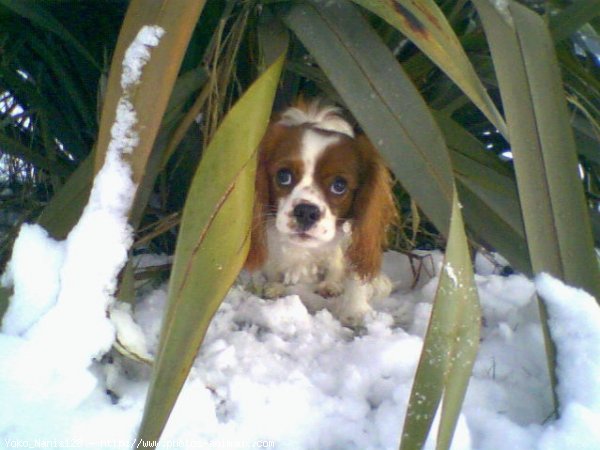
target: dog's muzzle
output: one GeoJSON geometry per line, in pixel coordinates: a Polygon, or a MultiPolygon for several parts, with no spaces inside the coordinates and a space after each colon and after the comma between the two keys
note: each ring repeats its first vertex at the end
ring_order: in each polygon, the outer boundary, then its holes
{"type": "Polygon", "coordinates": [[[319,207],[311,203],[301,203],[294,207],[293,211],[293,215],[296,220],[299,229],[304,232],[310,229],[321,217],[321,213],[319,207]]]}

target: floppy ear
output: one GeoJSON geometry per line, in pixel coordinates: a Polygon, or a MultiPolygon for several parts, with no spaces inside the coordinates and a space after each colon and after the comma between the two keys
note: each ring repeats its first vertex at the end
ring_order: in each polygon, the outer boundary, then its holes
{"type": "Polygon", "coordinates": [[[267,171],[266,151],[264,148],[265,140],[264,137],[259,150],[255,182],[255,195],[250,237],[250,249],[244,267],[250,271],[254,271],[263,266],[266,261],[268,255],[268,251],[266,241],[266,222],[269,205],[269,181],[267,171]]]}
{"type": "Polygon", "coordinates": [[[362,279],[371,279],[380,272],[383,247],[387,244],[386,234],[388,227],[397,220],[397,212],[392,191],[392,180],[389,171],[380,155],[367,138],[361,135],[356,139],[361,159],[359,186],[354,199],[352,213],[353,222],[352,231],[352,242],[347,251],[347,255],[354,269],[362,279]]]}
{"type": "Polygon", "coordinates": [[[250,271],[254,271],[261,268],[266,262],[268,255],[268,251],[266,235],[266,224],[268,215],[273,214],[273,210],[274,206],[271,201],[270,190],[270,182],[267,170],[270,156],[277,146],[287,128],[279,123],[279,114],[273,115],[273,117],[259,145],[257,166],[255,182],[255,194],[249,252],[245,263],[244,268],[250,271]]]}

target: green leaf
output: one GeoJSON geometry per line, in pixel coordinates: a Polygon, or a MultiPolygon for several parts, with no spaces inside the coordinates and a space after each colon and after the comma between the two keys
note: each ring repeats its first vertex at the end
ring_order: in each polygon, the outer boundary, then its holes
{"type": "Polygon", "coordinates": [[[596,164],[600,165],[600,136],[588,121],[580,117],[574,117],[573,121],[573,125],[578,152],[586,158],[592,161],[596,164]]]}
{"type": "Polygon", "coordinates": [[[176,125],[184,114],[184,106],[207,81],[208,75],[205,68],[201,67],[187,71],[179,76],[173,88],[168,104],[162,126],[170,128],[176,125]]]}
{"type": "Polygon", "coordinates": [[[283,15],[284,22],[292,29],[312,55],[376,147],[380,150],[398,179],[440,231],[446,235],[449,228],[453,187],[451,165],[443,138],[423,99],[392,54],[356,8],[349,2],[328,1],[297,4],[283,15]]]}
{"type": "Polygon", "coordinates": [[[484,114],[497,129],[506,136],[506,126],[502,117],[498,111],[474,69],[451,26],[442,12],[433,0],[421,0],[417,2],[413,0],[351,0],[376,14],[403,33],[452,79],[484,114]]]}
{"type": "MultiPolygon", "coordinates": [[[[92,105],[85,101],[85,93],[76,79],[77,74],[70,70],[71,59],[67,54],[57,51],[45,41],[41,39],[33,32],[28,35],[29,44],[38,56],[38,60],[44,64],[44,73],[50,75],[52,80],[52,85],[55,89],[57,98],[55,100],[62,100],[61,97],[66,97],[68,101],[64,102],[65,106],[72,110],[66,113],[62,111],[62,105],[57,105],[63,114],[75,113],[80,121],[84,123],[87,129],[94,129],[96,119],[92,105]]],[[[69,123],[78,123],[71,119],[69,123]]]]}
{"type": "Polygon", "coordinates": [[[487,1],[475,0],[490,45],[507,119],[525,228],[534,273],[548,272],[570,284],[585,289],[600,299],[600,271],[596,262],[590,222],[578,169],[578,161],[557,60],[548,30],[543,21],[537,14],[515,2],[509,1],[503,15],[487,1]]]}
{"type": "MultiPolygon", "coordinates": [[[[45,112],[48,120],[51,124],[55,134],[70,152],[77,157],[83,157],[89,152],[89,148],[83,148],[83,143],[77,127],[81,122],[75,120],[74,115],[61,109],[62,98],[53,98],[42,94],[37,86],[29,79],[25,79],[18,75],[16,69],[3,71],[2,77],[20,104],[28,106],[30,111],[36,110],[45,112]]],[[[58,92],[54,90],[55,95],[58,92]]]]}
{"type": "Polygon", "coordinates": [[[0,323],[1,323],[5,313],[6,313],[7,309],[8,309],[10,296],[12,295],[12,291],[11,289],[0,286],[0,323]]]}
{"type": "Polygon", "coordinates": [[[34,165],[37,168],[41,170],[46,170],[51,174],[59,176],[67,176],[74,170],[69,165],[60,160],[53,160],[48,157],[42,155],[34,150],[0,131],[0,145],[2,152],[14,156],[34,165]]]}
{"type": "Polygon", "coordinates": [[[443,134],[449,148],[460,154],[478,164],[489,168],[503,177],[513,177],[513,171],[508,163],[503,161],[493,152],[485,148],[483,144],[465,128],[453,119],[450,113],[437,111],[433,111],[434,118],[443,134]]]}
{"type": "Polygon", "coordinates": [[[25,0],[0,0],[0,5],[29,20],[37,26],[54,34],[78,51],[81,55],[92,63],[100,71],[100,66],[88,51],[56,18],[42,7],[39,1],[25,0]]]}
{"type": "Polygon", "coordinates": [[[600,0],[579,0],[572,3],[558,14],[550,16],[550,21],[549,25],[552,36],[556,43],[567,38],[577,31],[582,26],[590,21],[595,17],[600,14],[600,0]]]}
{"type": "Polygon", "coordinates": [[[532,274],[516,183],[512,170],[492,152],[485,149],[484,145],[461,126],[446,115],[436,111],[435,117],[443,132],[449,149],[464,216],[468,229],[475,234],[480,242],[487,243],[509,260],[512,266],[523,273],[532,274]]]}
{"type": "Polygon", "coordinates": [[[173,88],[160,129],[146,163],[142,180],[139,184],[135,200],[130,213],[130,222],[134,228],[137,228],[143,217],[149,199],[154,191],[156,178],[163,169],[171,154],[181,143],[190,125],[197,116],[199,111],[183,111],[183,107],[204,83],[206,87],[206,71],[200,67],[180,75],[173,88]],[[178,130],[182,132],[177,135],[178,130]]]}
{"type": "MultiPolygon", "coordinates": [[[[600,247],[600,213],[593,211],[592,210],[590,220],[591,218],[592,225],[594,232],[595,238],[595,242],[597,247],[600,247]]],[[[599,265],[600,265],[600,254],[598,253],[597,252],[597,257],[599,265]]]]}
{"type": "Polygon", "coordinates": [[[92,151],[88,157],[84,160],[68,179],[58,192],[56,192],[50,201],[45,207],[38,219],[38,223],[47,230],[52,237],[59,240],[65,238],[79,219],[84,208],[87,203],[92,186],[94,162],[94,151],[92,151]]]}
{"type": "Polygon", "coordinates": [[[118,287],[117,297],[118,301],[135,305],[136,298],[135,279],[135,269],[131,251],[128,256],[128,260],[121,272],[121,280],[118,287]]]}
{"type": "Polygon", "coordinates": [[[102,167],[108,146],[111,140],[111,128],[115,121],[117,106],[124,93],[120,83],[123,68],[122,64],[125,53],[143,26],[150,25],[161,27],[165,31],[158,46],[152,49],[151,57],[143,69],[141,82],[131,89],[129,99],[136,113],[139,142],[131,159],[133,183],[139,184],[144,176],[147,164],[181,65],[188,44],[206,0],[191,2],[180,0],[163,0],[149,3],[144,0],[132,0],[123,23],[113,58],[107,86],[107,92],[102,111],[95,166],[96,172],[102,167]]]}
{"type": "Polygon", "coordinates": [[[213,316],[244,263],[248,249],[253,200],[257,149],[268,122],[285,54],[281,54],[274,64],[251,86],[227,115],[207,148],[190,188],[183,214],[169,287],[167,311],[163,322],[159,348],[143,419],[138,438],[153,441],[159,438],[191,367],[213,316]]]}
{"type": "Polygon", "coordinates": [[[450,445],[479,345],[480,317],[480,306],[474,281],[469,248],[466,238],[459,204],[455,193],[453,203],[452,216],[445,258],[421,357],[413,385],[402,436],[401,449],[422,449],[441,400],[442,404],[436,449],[448,449],[450,445]]]}
{"type": "Polygon", "coordinates": [[[506,217],[502,215],[473,188],[464,185],[460,177],[457,182],[457,188],[463,209],[463,215],[470,231],[483,242],[491,246],[508,259],[513,267],[519,271],[531,275],[531,264],[526,241],[523,234],[511,226],[506,217]]]}

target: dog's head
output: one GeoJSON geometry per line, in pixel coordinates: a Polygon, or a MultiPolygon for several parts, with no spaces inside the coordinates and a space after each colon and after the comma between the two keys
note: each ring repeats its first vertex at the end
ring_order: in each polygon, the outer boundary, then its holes
{"type": "Polygon", "coordinates": [[[340,116],[337,108],[320,106],[316,103],[301,103],[284,112],[270,124],[261,144],[256,181],[256,196],[251,245],[246,267],[251,270],[259,268],[266,262],[267,252],[265,231],[268,220],[273,220],[276,231],[291,244],[306,248],[316,248],[328,244],[351,228],[351,242],[347,251],[347,257],[354,271],[367,279],[379,273],[382,248],[385,242],[386,229],[396,216],[389,173],[380,156],[365,136],[355,136],[352,126],[340,116]]]}

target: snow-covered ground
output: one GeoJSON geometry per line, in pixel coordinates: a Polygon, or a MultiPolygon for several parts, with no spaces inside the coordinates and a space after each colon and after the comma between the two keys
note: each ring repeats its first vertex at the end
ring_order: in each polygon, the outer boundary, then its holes
{"type": "MultiPolygon", "coordinates": [[[[442,257],[438,252],[424,257],[413,265],[421,273],[416,287],[411,287],[414,272],[404,254],[386,253],[385,270],[395,280],[399,290],[380,304],[359,333],[343,327],[327,310],[311,315],[296,295],[271,301],[256,297],[240,285],[233,287],[217,314],[163,436],[163,448],[396,449],[434,293],[442,257]]],[[[492,273],[494,268],[479,256],[476,279],[484,314],[482,342],[453,444],[456,449],[600,449],[600,311],[593,298],[544,275],[533,282],[518,274],[504,277],[492,273]],[[548,299],[552,330],[557,342],[562,413],[560,420],[551,420],[551,400],[537,307],[532,297],[536,289],[548,299]]],[[[55,276],[63,260],[60,250],[35,227],[26,227],[17,245],[9,276],[21,286],[3,323],[0,338],[0,447],[13,448],[24,445],[87,448],[129,448],[140,420],[149,379],[149,368],[115,355],[92,361],[94,344],[102,354],[105,340],[93,333],[109,323],[104,314],[98,314],[88,335],[76,324],[77,318],[65,310],[54,313],[56,328],[38,328],[59,306],[33,300],[55,290],[55,276]],[[84,348],[89,353],[87,366],[71,355],[81,355],[84,348]]],[[[162,313],[166,299],[166,285],[143,294],[133,314],[152,352],[156,347],[162,313]]],[[[80,285],[80,302],[86,303],[86,285],[80,285]]]]}

